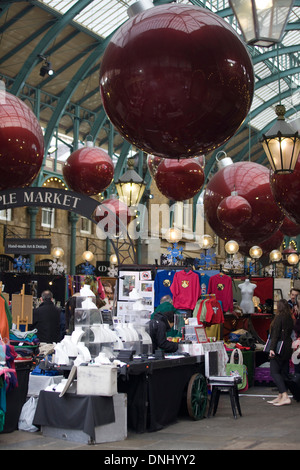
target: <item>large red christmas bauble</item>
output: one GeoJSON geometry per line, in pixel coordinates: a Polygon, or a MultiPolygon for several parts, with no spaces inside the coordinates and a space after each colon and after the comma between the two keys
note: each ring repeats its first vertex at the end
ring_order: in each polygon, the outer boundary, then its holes
{"type": "Polygon", "coordinates": [[[254,88],[253,68],[250,56],[245,46],[231,26],[216,14],[194,5],[185,5],[167,4],[148,9],[132,18],[119,28],[106,48],[101,64],[100,73],[100,89],[103,105],[110,120],[124,138],[143,151],[166,158],[186,158],[215,149],[233,136],[248,114],[252,100],[254,88]]]}
{"type": "Polygon", "coordinates": [[[160,192],[169,199],[176,201],[181,201],[189,199],[196,195],[200,190],[204,182],[204,174],[202,166],[200,164],[198,159],[194,158],[180,160],[164,159],[158,166],[155,177],[155,181],[160,192]]]}
{"type": "Polygon", "coordinates": [[[0,190],[29,186],[33,182],[40,170],[43,161],[44,149],[44,140],[42,130],[36,117],[30,108],[17,97],[5,91],[0,91],[0,190]]]}
{"type": "Polygon", "coordinates": [[[114,172],[114,167],[111,159],[107,153],[99,148],[87,146],[74,151],[68,158],[65,163],[63,169],[63,174],[66,182],[69,188],[77,192],[88,195],[95,195],[100,193],[106,189],[110,184],[113,178],[114,172]]]}
{"type": "Polygon", "coordinates": [[[287,217],[297,224],[300,224],[300,158],[299,156],[294,170],[292,173],[282,175],[271,172],[270,179],[272,192],[277,203],[287,217]]]}
{"type": "Polygon", "coordinates": [[[217,216],[220,222],[227,227],[232,229],[239,227],[251,218],[252,212],[251,206],[248,201],[244,198],[240,196],[236,195],[232,195],[223,199],[218,206],[217,211],[217,216]]]}
{"type": "MultiPolygon", "coordinates": [[[[264,265],[270,264],[269,255],[272,250],[279,249],[283,241],[284,237],[283,232],[282,234],[281,229],[275,231],[268,239],[264,241],[259,243],[259,247],[261,248],[263,252],[262,257],[259,259],[260,261],[264,260],[264,265]]],[[[251,243],[241,243],[239,247],[239,252],[246,257],[250,257],[249,252],[250,248],[254,245],[251,243]]]]}
{"type": "Polygon", "coordinates": [[[294,237],[300,234],[300,225],[295,223],[287,217],[285,217],[281,226],[280,229],[283,234],[290,237],[294,237]]]}
{"type": "Polygon", "coordinates": [[[220,170],[212,177],[207,186],[204,197],[204,208],[206,217],[210,226],[219,237],[225,240],[233,239],[241,245],[250,243],[251,246],[256,245],[271,237],[276,230],[280,227],[284,216],[282,212],[276,203],[272,194],[269,179],[269,170],[265,167],[259,164],[251,162],[238,162],[227,166],[220,170]],[[251,218],[240,226],[232,229],[221,223],[217,216],[218,207],[222,200],[231,195],[234,190],[250,204],[252,212],[251,218]]]}

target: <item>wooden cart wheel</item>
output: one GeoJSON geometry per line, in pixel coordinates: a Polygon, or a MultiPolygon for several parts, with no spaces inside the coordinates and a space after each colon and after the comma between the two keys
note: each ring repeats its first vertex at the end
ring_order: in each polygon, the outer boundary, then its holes
{"type": "Polygon", "coordinates": [[[195,420],[199,420],[203,418],[207,407],[208,398],[207,389],[207,383],[205,378],[202,374],[196,373],[190,379],[187,390],[187,405],[189,416],[195,420]]]}

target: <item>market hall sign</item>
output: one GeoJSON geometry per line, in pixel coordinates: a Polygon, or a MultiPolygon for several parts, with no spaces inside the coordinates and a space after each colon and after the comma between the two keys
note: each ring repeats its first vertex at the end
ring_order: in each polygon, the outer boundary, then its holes
{"type": "Polygon", "coordinates": [[[33,239],[11,238],[5,238],[5,253],[12,254],[18,253],[19,254],[51,254],[51,239],[37,239],[31,238],[33,239]]]}
{"type": "Polygon", "coordinates": [[[43,207],[51,207],[64,210],[67,210],[81,215],[92,220],[92,216],[95,210],[99,206],[99,202],[89,197],[72,191],[55,189],[53,188],[27,187],[29,188],[19,188],[0,192],[0,210],[5,210],[10,208],[26,206],[43,207]]]}

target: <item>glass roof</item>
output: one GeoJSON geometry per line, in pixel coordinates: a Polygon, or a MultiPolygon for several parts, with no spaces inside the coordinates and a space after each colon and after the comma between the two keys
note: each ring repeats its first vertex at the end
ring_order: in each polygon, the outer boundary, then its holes
{"type": "MultiPolygon", "coordinates": [[[[300,94],[298,90],[300,83],[299,73],[294,73],[281,79],[279,84],[279,72],[299,66],[300,59],[300,30],[289,27],[286,31],[280,47],[290,47],[299,45],[297,50],[287,54],[279,55],[274,54],[263,61],[254,60],[254,68],[256,80],[256,90],[249,116],[251,126],[258,130],[264,129],[265,125],[276,118],[275,107],[279,100],[267,105],[267,109],[263,109],[265,104],[277,96],[284,96],[281,101],[285,106],[287,110],[294,110],[286,117],[286,121],[293,121],[298,117],[296,108],[300,103],[300,94]],[[268,76],[273,78],[268,84],[268,76]]],[[[93,0],[73,20],[101,37],[105,38],[128,19],[127,9],[137,0],[93,0]]],[[[54,9],[63,14],[76,4],[78,0],[41,0],[40,2],[54,9]]],[[[205,6],[216,13],[229,8],[228,0],[207,0],[205,6]]],[[[297,5],[294,6],[289,18],[289,23],[299,22],[300,16],[300,9],[297,5]]],[[[259,57],[271,48],[251,47],[252,58],[259,57]]],[[[235,17],[223,15],[225,20],[231,23],[232,27],[239,31],[235,17]]],[[[198,0],[191,2],[203,7],[204,3],[198,0]]],[[[177,3],[189,4],[189,0],[177,0],[177,3]]]]}

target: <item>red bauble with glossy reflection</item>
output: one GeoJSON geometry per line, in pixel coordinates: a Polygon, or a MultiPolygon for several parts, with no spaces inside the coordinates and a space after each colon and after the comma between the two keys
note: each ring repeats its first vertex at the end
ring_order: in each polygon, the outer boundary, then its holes
{"type": "Polygon", "coordinates": [[[221,238],[225,240],[233,239],[240,244],[245,244],[258,245],[262,242],[271,237],[280,226],[284,216],[282,212],[276,203],[272,194],[269,179],[269,170],[265,167],[259,164],[251,162],[237,162],[220,170],[212,177],[207,186],[204,197],[204,208],[207,221],[216,234],[221,238]],[[238,195],[244,198],[250,204],[252,212],[251,218],[239,227],[231,229],[221,223],[217,216],[217,209],[222,200],[231,195],[232,191],[237,191],[238,195]]]}
{"type": "Polygon", "coordinates": [[[289,174],[283,174],[283,175],[271,173],[270,179],[272,192],[277,203],[287,217],[297,224],[300,224],[300,158],[299,156],[297,162],[293,172],[289,174]]]}
{"type": "Polygon", "coordinates": [[[295,223],[287,217],[285,217],[282,224],[280,229],[283,234],[290,237],[294,237],[300,234],[300,225],[295,223]]]}
{"type": "Polygon", "coordinates": [[[217,216],[220,222],[227,227],[232,229],[240,227],[250,219],[252,214],[252,210],[251,206],[247,200],[243,197],[236,195],[232,195],[223,199],[218,206],[217,211],[217,216]]]}
{"type": "Polygon", "coordinates": [[[124,203],[115,197],[111,198],[103,201],[97,208],[95,212],[95,221],[99,224],[99,228],[110,236],[118,235],[120,231],[126,233],[128,224],[134,218],[130,214],[128,206],[124,203]]]}
{"type": "Polygon", "coordinates": [[[155,181],[159,190],[163,195],[172,200],[179,201],[190,199],[198,193],[203,185],[204,181],[204,174],[203,169],[197,158],[191,158],[180,160],[164,159],[159,165],[155,177],[155,181]]]}
{"type": "MultiPolygon", "coordinates": [[[[284,237],[283,232],[282,234],[281,229],[275,231],[271,237],[264,241],[259,243],[259,247],[261,248],[263,252],[262,256],[259,260],[265,262],[262,264],[266,265],[270,264],[269,255],[272,250],[279,249],[283,241],[284,237]]],[[[239,247],[239,253],[249,258],[249,251],[253,244],[249,243],[241,243],[239,247]]]]}
{"type": "Polygon", "coordinates": [[[29,107],[17,97],[5,91],[0,91],[0,190],[30,186],[40,171],[43,160],[44,150],[44,140],[42,130],[36,117],[29,107]]]}
{"type": "Polygon", "coordinates": [[[153,7],[133,17],[120,27],[107,46],[101,63],[100,74],[100,89],[103,105],[110,120],[124,138],[143,151],[166,158],[186,158],[215,149],[233,136],[248,114],[252,100],[254,88],[253,68],[250,56],[245,46],[231,26],[216,14],[194,5],[184,5],[168,4],[153,7]]]}
{"type": "Polygon", "coordinates": [[[114,167],[111,159],[107,153],[99,148],[88,146],[74,151],[68,158],[63,167],[63,174],[66,182],[69,188],[77,192],[88,195],[95,195],[100,193],[106,189],[110,184],[113,178],[114,172],[114,167]]]}
{"type": "Polygon", "coordinates": [[[154,178],[156,174],[158,166],[161,162],[163,159],[160,157],[155,156],[151,155],[148,155],[147,160],[147,165],[151,175],[154,178]]]}

